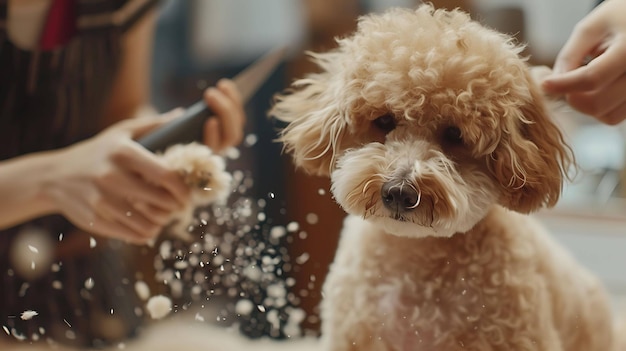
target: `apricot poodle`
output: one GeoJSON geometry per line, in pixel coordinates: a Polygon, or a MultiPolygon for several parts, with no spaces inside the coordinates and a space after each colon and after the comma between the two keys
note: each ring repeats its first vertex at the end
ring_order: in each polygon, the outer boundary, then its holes
{"type": "Polygon", "coordinates": [[[606,351],[618,348],[608,299],[600,282],[577,263],[527,214],[556,204],[574,157],[556,125],[521,53],[523,49],[512,38],[481,25],[459,10],[437,10],[426,4],[414,9],[394,9],[360,18],[355,34],[338,40],[338,47],[325,53],[310,53],[320,70],[294,82],[290,89],[278,95],[270,114],[289,123],[279,138],[298,166],[311,173],[330,177],[332,194],[347,214],[336,256],[324,285],[321,313],[323,350],[412,350],[482,350],[606,351]]]}

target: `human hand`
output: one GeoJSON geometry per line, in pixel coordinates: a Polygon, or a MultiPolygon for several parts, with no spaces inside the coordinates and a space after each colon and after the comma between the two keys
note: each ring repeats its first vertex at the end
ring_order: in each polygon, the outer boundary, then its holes
{"type": "Polygon", "coordinates": [[[626,119],[626,0],[606,0],[576,25],[572,34],[558,55],[554,67],[554,74],[543,81],[542,86],[547,93],[557,95],[563,95],[570,105],[581,112],[588,114],[607,124],[617,124],[626,119]]]}
{"type": "Polygon", "coordinates": [[[160,158],[132,140],[180,115],[182,110],[175,110],[158,118],[138,118],[126,120],[115,124],[94,137],[53,154],[55,158],[44,188],[47,198],[54,203],[56,209],[75,225],[87,232],[140,244],[145,243],[157,235],[170,220],[172,214],[182,208],[189,199],[189,190],[178,172],[168,168],[160,158]]]}
{"type": "Polygon", "coordinates": [[[221,79],[216,86],[206,89],[204,93],[204,99],[206,103],[216,115],[214,118],[209,118],[205,124],[203,134],[204,143],[208,146],[215,152],[219,152],[228,147],[236,145],[243,139],[243,127],[245,123],[245,115],[243,103],[240,93],[233,81],[228,79],[221,79]]]}

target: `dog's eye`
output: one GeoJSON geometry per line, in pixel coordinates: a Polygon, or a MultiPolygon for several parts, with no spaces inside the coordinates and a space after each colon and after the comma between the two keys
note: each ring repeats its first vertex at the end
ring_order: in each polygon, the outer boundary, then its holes
{"type": "Polygon", "coordinates": [[[458,127],[454,126],[450,126],[446,128],[445,128],[443,133],[443,137],[446,142],[453,145],[459,145],[463,143],[462,134],[461,130],[458,127]]]}
{"type": "Polygon", "coordinates": [[[395,129],[397,123],[393,115],[388,114],[379,117],[372,121],[375,127],[386,133],[388,133],[395,129]]]}

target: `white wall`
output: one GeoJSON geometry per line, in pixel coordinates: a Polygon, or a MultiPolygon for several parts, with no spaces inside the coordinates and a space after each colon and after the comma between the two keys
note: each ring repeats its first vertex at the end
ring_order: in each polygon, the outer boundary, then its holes
{"type": "Polygon", "coordinates": [[[601,219],[581,212],[577,213],[563,213],[557,214],[546,212],[537,216],[544,225],[548,228],[555,238],[571,252],[579,262],[599,277],[608,288],[614,299],[615,304],[626,302],[626,218],[609,218],[601,219]]]}
{"type": "Polygon", "coordinates": [[[525,18],[525,37],[530,44],[529,48],[533,56],[542,61],[552,61],[569,36],[575,24],[589,12],[594,6],[597,0],[473,0],[473,4],[479,12],[484,10],[512,6],[520,8],[524,10],[525,18]]]}

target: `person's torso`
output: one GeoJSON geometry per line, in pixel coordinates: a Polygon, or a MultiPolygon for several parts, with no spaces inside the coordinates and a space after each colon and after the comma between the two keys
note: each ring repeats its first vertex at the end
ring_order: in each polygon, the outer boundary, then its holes
{"type": "Polygon", "coordinates": [[[0,160],[28,153],[62,147],[94,134],[102,127],[102,116],[121,56],[120,40],[127,29],[159,1],[152,0],[0,0],[0,84],[0,141],[0,160]]]}

